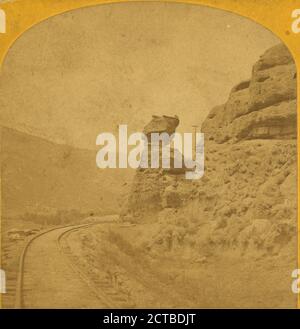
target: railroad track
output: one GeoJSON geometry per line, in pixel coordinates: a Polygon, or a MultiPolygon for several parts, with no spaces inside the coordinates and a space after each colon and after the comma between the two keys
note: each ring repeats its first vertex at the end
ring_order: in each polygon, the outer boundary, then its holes
{"type": "Polygon", "coordinates": [[[75,273],[77,273],[81,278],[87,285],[97,296],[100,300],[104,302],[110,308],[132,308],[136,305],[131,301],[122,293],[119,292],[109,278],[103,280],[98,280],[95,282],[89,279],[89,278],[84,271],[80,270],[80,267],[76,263],[76,257],[70,252],[71,248],[68,244],[67,236],[74,232],[79,230],[82,228],[73,228],[61,234],[58,239],[58,247],[62,253],[66,258],[66,260],[75,273]]]}
{"type": "Polygon", "coordinates": [[[57,229],[58,228],[53,228],[46,230],[37,234],[29,239],[22,251],[20,258],[19,265],[17,281],[16,288],[15,308],[22,308],[23,304],[23,300],[22,291],[23,287],[24,271],[25,256],[29,247],[33,242],[34,241],[43,235],[47,233],[57,229]]]}
{"type": "Polygon", "coordinates": [[[118,292],[109,280],[94,283],[78,265],[74,256],[71,252],[66,238],[72,233],[101,223],[75,225],[49,229],[38,234],[31,238],[26,244],[22,252],[20,259],[16,291],[15,308],[42,308],[53,307],[57,308],[64,307],[90,308],[134,307],[123,295],[118,292]]]}

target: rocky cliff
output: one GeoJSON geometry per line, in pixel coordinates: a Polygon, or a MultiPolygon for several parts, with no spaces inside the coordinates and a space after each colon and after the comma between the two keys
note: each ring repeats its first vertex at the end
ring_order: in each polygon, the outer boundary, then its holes
{"type": "Polygon", "coordinates": [[[251,79],[240,83],[232,89],[228,101],[223,105],[215,107],[209,114],[202,126],[202,130],[205,134],[207,139],[216,141],[216,143],[233,142],[250,139],[285,139],[296,138],[297,131],[296,116],[296,66],[288,50],[284,45],[281,44],[270,49],[263,54],[258,62],[254,65],[251,79]]]}
{"type": "Polygon", "coordinates": [[[202,130],[205,134],[205,174],[200,181],[188,181],[181,175],[173,175],[169,173],[146,171],[137,171],[129,201],[127,215],[134,216],[136,220],[150,219],[154,224],[153,231],[145,233],[146,244],[151,252],[170,251],[175,250],[190,257],[208,256],[226,250],[244,255],[274,255],[284,252],[294,259],[296,255],[297,210],[297,176],[296,71],[295,64],[289,51],[281,44],[266,51],[254,66],[251,79],[240,83],[232,89],[228,100],[225,104],[212,109],[202,126],[202,130]]]}

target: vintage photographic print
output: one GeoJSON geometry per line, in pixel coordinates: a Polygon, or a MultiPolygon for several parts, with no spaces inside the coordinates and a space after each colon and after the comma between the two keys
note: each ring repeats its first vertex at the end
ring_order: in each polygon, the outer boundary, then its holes
{"type": "MultiPolygon", "coordinates": [[[[29,28],[17,38],[9,48],[1,65],[0,76],[1,170],[1,256],[0,287],[2,308],[158,309],[241,308],[297,308],[298,290],[298,222],[297,75],[294,56],[284,42],[270,30],[250,19],[225,10],[194,4],[157,1],[130,2],[100,4],[69,10],[47,18],[29,28]]],[[[3,10],[0,31],[3,35],[9,31],[3,10]]],[[[297,32],[298,22],[293,27],[297,32]]]]}

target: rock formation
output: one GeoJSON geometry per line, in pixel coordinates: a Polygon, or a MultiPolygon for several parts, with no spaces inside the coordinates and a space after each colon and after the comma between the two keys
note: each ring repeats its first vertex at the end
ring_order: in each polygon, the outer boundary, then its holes
{"type": "Polygon", "coordinates": [[[285,139],[296,138],[297,131],[296,116],[296,67],[292,57],[286,47],[281,44],[270,49],[263,54],[258,62],[254,65],[251,80],[242,82],[233,88],[226,104],[214,108],[209,114],[202,126],[202,132],[204,132],[208,140],[213,140],[218,143],[223,143],[228,141],[235,142],[247,139],[285,139]]]}
{"type": "Polygon", "coordinates": [[[156,252],[162,249],[170,251],[174,249],[195,258],[204,257],[229,250],[238,254],[254,256],[275,255],[285,252],[294,262],[297,254],[297,180],[296,69],[292,57],[284,45],[280,44],[268,50],[254,66],[251,80],[242,82],[233,88],[226,104],[213,108],[203,123],[202,130],[205,134],[205,175],[198,181],[189,181],[181,177],[159,171],[137,172],[129,202],[129,212],[141,221],[148,217],[156,226],[153,234],[145,236],[150,251],[156,252]]]}
{"type": "Polygon", "coordinates": [[[171,135],[175,132],[177,127],[179,124],[179,118],[176,116],[172,117],[164,115],[163,116],[159,116],[153,115],[151,121],[145,126],[144,131],[144,132],[149,139],[152,132],[153,133],[161,133],[165,132],[171,135]]]}
{"type": "Polygon", "coordinates": [[[176,188],[179,182],[184,180],[183,176],[185,172],[185,167],[179,168],[174,168],[174,157],[182,157],[182,154],[171,146],[170,149],[170,168],[162,168],[162,153],[161,144],[155,146],[151,141],[151,133],[168,133],[170,137],[176,130],[180,120],[177,116],[173,117],[165,116],[153,116],[151,121],[145,126],[144,131],[148,139],[148,162],[149,168],[139,168],[136,173],[132,186],[128,201],[124,211],[125,219],[129,219],[135,221],[144,221],[156,215],[165,207],[172,207],[176,208],[183,204],[184,197],[184,193],[178,194],[176,188]],[[156,169],[151,168],[151,148],[159,148],[158,152],[159,156],[160,168],[156,169]]]}

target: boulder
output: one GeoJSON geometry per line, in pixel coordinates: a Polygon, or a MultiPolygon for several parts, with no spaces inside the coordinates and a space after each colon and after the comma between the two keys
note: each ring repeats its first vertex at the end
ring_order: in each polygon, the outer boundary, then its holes
{"type": "Polygon", "coordinates": [[[145,126],[144,131],[144,132],[148,138],[151,133],[161,133],[165,132],[169,134],[170,135],[174,133],[176,129],[179,124],[179,120],[177,116],[172,117],[170,116],[162,115],[164,116],[159,116],[153,115],[151,121],[145,126]]]}

